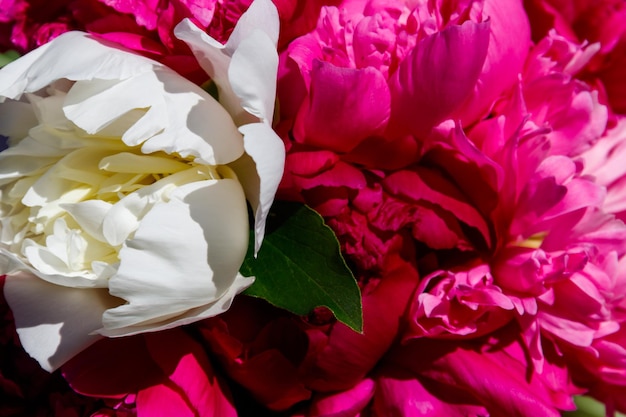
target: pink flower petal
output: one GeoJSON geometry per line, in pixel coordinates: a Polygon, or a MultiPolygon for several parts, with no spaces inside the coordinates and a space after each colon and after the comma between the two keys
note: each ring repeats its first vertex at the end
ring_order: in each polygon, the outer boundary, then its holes
{"type": "Polygon", "coordinates": [[[358,69],[340,68],[328,63],[316,60],[313,64],[311,75],[310,98],[300,110],[294,130],[296,141],[338,152],[348,152],[357,146],[364,139],[382,132],[389,118],[390,102],[388,87],[383,75],[377,70],[373,68],[358,69]]]}
{"type": "Polygon", "coordinates": [[[464,125],[469,125],[488,112],[494,100],[507,89],[515,84],[522,69],[531,44],[530,35],[530,29],[526,13],[520,0],[485,0],[482,15],[490,22],[489,44],[483,68],[473,93],[460,109],[458,113],[464,125]]]}
{"type": "Polygon", "coordinates": [[[420,379],[411,373],[401,368],[387,367],[382,371],[382,375],[377,378],[376,394],[372,407],[376,415],[385,416],[424,417],[459,417],[487,415],[486,409],[478,404],[468,394],[453,386],[445,385],[439,385],[427,379],[420,379]]]}
{"type": "Polygon", "coordinates": [[[452,115],[474,89],[487,55],[490,31],[488,22],[480,23],[467,21],[461,25],[449,27],[438,33],[428,36],[419,42],[409,56],[404,60],[390,80],[394,128],[401,132],[407,130],[418,136],[422,136],[439,123],[452,115]]]}
{"type": "Polygon", "coordinates": [[[323,392],[348,389],[361,380],[373,367],[388,349],[395,338],[399,329],[400,318],[405,312],[408,302],[417,283],[417,273],[413,266],[397,257],[393,267],[373,292],[363,297],[364,331],[360,335],[342,324],[336,324],[330,334],[327,344],[323,350],[317,354],[315,366],[309,374],[310,381],[308,385],[312,388],[323,392]]]}
{"type": "Polygon", "coordinates": [[[73,389],[80,394],[98,397],[120,398],[130,393],[135,393],[144,388],[158,384],[162,377],[160,370],[149,356],[143,335],[120,338],[106,338],[96,343],[65,364],[62,368],[63,375],[73,389]]]}
{"type": "MultiPolygon", "coordinates": [[[[150,355],[169,379],[164,385],[170,386],[183,401],[186,406],[191,408],[193,415],[229,417],[236,417],[237,414],[231,399],[229,390],[225,383],[215,374],[203,348],[182,330],[178,328],[171,331],[156,332],[145,335],[147,345],[150,355]]],[[[160,399],[153,395],[155,391],[149,390],[147,392],[141,391],[138,396],[138,409],[140,401],[152,411],[155,405],[145,401],[146,396],[160,404],[160,399]]],[[[169,397],[168,389],[161,388],[156,390],[169,397]]],[[[162,416],[184,415],[177,412],[168,414],[161,411],[162,416]]]]}
{"type": "MultiPolygon", "coordinates": [[[[177,391],[176,388],[161,384],[147,388],[139,392],[136,399],[137,417],[167,417],[171,416],[182,417],[195,417],[198,415],[177,391]]],[[[213,414],[207,414],[208,417],[213,414]]]]}
{"type": "Polygon", "coordinates": [[[313,403],[306,417],[351,417],[358,416],[360,411],[364,409],[370,401],[374,395],[375,387],[374,381],[370,379],[364,379],[352,388],[342,392],[325,395],[321,395],[313,399],[313,403]]]}

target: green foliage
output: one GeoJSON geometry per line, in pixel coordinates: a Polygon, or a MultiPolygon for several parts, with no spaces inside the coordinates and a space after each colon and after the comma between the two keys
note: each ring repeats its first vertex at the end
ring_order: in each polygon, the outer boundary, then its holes
{"type": "Polygon", "coordinates": [[[0,68],[3,67],[9,63],[19,58],[19,53],[16,52],[11,50],[4,53],[0,54],[0,68]]]}
{"type": "MultiPolygon", "coordinates": [[[[605,408],[604,404],[590,397],[584,396],[575,396],[575,402],[577,406],[577,410],[575,411],[562,413],[563,417],[605,417],[605,408]]],[[[626,415],[619,413],[615,413],[615,417],[626,417],[626,415]]]]}
{"type": "Polygon", "coordinates": [[[240,271],[244,276],[256,276],[256,282],[243,293],[262,298],[274,305],[299,315],[306,315],[319,306],[326,306],[331,310],[337,319],[356,331],[362,332],[362,310],[360,289],[341,255],[338,241],[330,228],[325,225],[321,216],[311,209],[299,203],[276,202],[268,218],[266,237],[256,259],[253,255],[253,235],[251,238],[248,253],[240,271]]]}

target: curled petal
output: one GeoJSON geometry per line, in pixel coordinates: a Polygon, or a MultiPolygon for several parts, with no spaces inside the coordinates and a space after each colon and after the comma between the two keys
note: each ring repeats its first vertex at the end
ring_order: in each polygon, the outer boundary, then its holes
{"type": "Polygon", "coordinates": [[[244,147],[247,154],[231,165],[237,174],[255,216],[255,254],[259,252],[265,233],[265,222],[284,171],[285,151],[283,143],[269,125],[264,123],[253,123],[241,127],[240,131],[244,136],[244,147]]]}
{"type": "Polygon", "coordinates": [[[276,44],[278,37],[278,12],[270,0],[258,0],[253,2],[249,9],[242,15],[225,46],[209,36],[188,19],[183,20],[175,29],[176,36],[188,44],[201,66],[218,86],[220,102],[229,112],[238,125],[255,121],[254,116],[271,125],[275,90],[270,86],[275,86],[278,63],[276,44]],[[252,81],[253,85],[247,84],[252,81]]]}

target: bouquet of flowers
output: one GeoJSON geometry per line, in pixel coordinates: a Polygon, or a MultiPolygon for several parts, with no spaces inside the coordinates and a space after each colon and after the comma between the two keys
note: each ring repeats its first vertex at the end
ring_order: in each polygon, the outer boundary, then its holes
{"type": "Polygon", "coordinates": [[[91,0],[0,0],[0,196],[0,416],[122,417],[199,416],[381,417],[392,416],[615,416],[626,412],[626,71],[626,1],[620,0],[91,0]]]}

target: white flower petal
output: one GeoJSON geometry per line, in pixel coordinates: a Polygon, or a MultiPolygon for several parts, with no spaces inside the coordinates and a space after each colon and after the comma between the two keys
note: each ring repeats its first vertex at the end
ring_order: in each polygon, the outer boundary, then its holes
{"type": "Polygon", "coordinates": [[[228,78],[228,69],[231,59],[230,55],[225,51],[224,46],[212,38],[188,19],[185,19],[176,26],[174,32],[177,38],[187,43],[200,65],[218,87],[219,101],[237,123],[238,119],[242,117],[243,109],[239,103],[239,99],[233,91],[228,78]]]}
{"type": "Polygon", "coordinates": [[[106,216],[114,205],[101,200],[89,200],[87,201],[71,204],[62,204],[61,208],[67,211],[83,230],[99,241],[106,242],[103,233],[103,223],[106,216]]]}
{"type": "Polygon", "coordinates": [[[263,31],[256,30],[247,38],[243,39],[233,55],[228,72],[228,76],[233,91],[239,97],[241,106],[249,113],[257,117],[262,121],[270,125],[272,124],[274,109],[278,63],[278,57],[275,44],[263,31]]]}
{"type": "Polygon", "coordinates": [[[53,371],[75,355],[99,339],[98,335],[91,334],[101,326],[102,312],[119,304],[119,300],[109,296],[105,289],[74,289],[48,283],[27,273],[6,276],[4,294],[13,313],[18,334],[23,347],[46,371],[53,371]]]}
{"type": "Polygon", "coordinates": [[[205,307],[219,301],[234,283],[246,252],[248,237],[246,203],[241,186],[236,180],[223,179],[196,182],[177,188],[169,202],[155,204],[142,220],[133,239],[126,242],[120,253],[120,267],[117,274],[110,279],[109,286],[111,294],[127,300],[128,304],[105,312],[103,319],[104,328],[102,334],[122,333],[131,334],[143,331],[147,327],[156,330],[177,325],[179,319],[192,309],[205,307]]]}
{"type": "Polygon", "coordinates": [[[98,273],[91,274],[91,276],[84,276],[78,275],[72,276],[53,274],[44,274],[26,263],[24,259],[5,249],[0,247],[0,275],[5,275],[23,273],[27,273],[33,276],[37,276],[42,280],[56,285],[80,289],[85,288],[104,288],[107,286],[108,270],[101,269],[98,273]]]}
{"type": "Polygon", "coordinates": [[[268,124],[256,123],[243,126],[239,129],[244,136],[244,145],[247,156],[230,165],[235,171],[246,193],[246,197],[250,203],[255,217],[255,254],[259,252],[264,236],[266,219],[270,209],[283,174],[285,157],[285,149],[282,141],[268,124]]]}
{"type": "MultiPolygon", "coordinates": [[[[77,81],[64,99],[64,103],[62,107],[66,117],[79,127],[90,134],[95,134],[109,124],[131,110],[147,108],[153,106],[160,109],[164,109],[164,100],[159,90],[155,91],[154,87],[159,85],[153,72],[146,72],[124,80],[101,80],[101,79],[77,81]]],[[[158,126],[153,129],[152,136],[165,127],[168,123],[168,114],[163,114],[158,126]]],[[[150,136],[142,138],[144,142],[150,136]]]]}
{"type": "MultiPolygon", "coordinates": [[[[161,94],[164,98],[169,121],[169,125],[160,133],[149,139],[143,144],[142,151],[147,154],[160,149],[167,153],[176,153],[183,157],[193,156],[197,158],[196,162],[212,165],[228,163],[240,157],[243,152],[243,142],[235,124],[223,106],[201,88],[181,77],[173,71],[160,71],[156,74],[163,87],[161,94]]],[[[150,118],[159,116],[150,112],[137,123],[142,124],[150,118]]]]}
{"type": "Polygon", "coordinates": [[[277,45],[279,34],[279,16],[275,5],[269,0],[255,0],[241,17],[237,23],[232,33],[225,46],[232,57],[232,52],[238,48],[243,40],[252,36],[256,30],[263,30],[272,42],[275,50],[277,45]]]}
{"type": "Polygon", "coordinates": [[[130,234],[136,230],[139,224],[139,220],[151,202],[149,198],[142,194],[135,192],[128,195],[114,205],[104,217],[102,227],[102,232],[106,241],[113,246],[119,246],[127,239],[130,234]]]}
{"type": "Polygon", "coordinates": [[[277,56],[276,47],[278,36],[279,21],[277,9],[270,0],[255,0],[238,21],[226,45],[222,45],[186,18],[177,25],[174,32],[177,37],[188,44],[201,66],[216,84],[218,88],[220,102],[228,111],[238,125],[254,122],[250,115],[257,116],[261,114],[263,120],[271,120],[275,90],[270,91],[266,88],[276,83],[277,56]],[[229,68],[236,52],[243,45],[245,50],[235,70],[238,76],[239,92],[244,92],[246,96],[240,96],[233,89],[232,81],[229,77],[229,68]],[[249,50],[256,45],[261,48],[262,55],[254,54],[249,50]],[[251,80],[259,84],[244,88],[242,82],[251,80]],[[242,71],[250,71],[249,75],[242,77],[242,71]],[[263,95],[251,98],[250,93],[263,95]],[[250,64],[245,69],[240,64],[250,64]],[[253,76],[256,71],[261,77],[253,76]],[[264,108],[255,108],[259,104],[264,108]],[[264,33],[259,37],[259,31],[264,33]],[[271,96],[267,96],[268,90],[271,96]],[[271,101],[272,105],[267,104],[271,101]]]}
{"type": "Polygon", "coordinates": [[[130,327],[114,328],[103,328],[97,332],[103,336],[112,337],[128,336],[145,332],[165,330],[193,323],[203,319],[216,316],[225,312],[229,309],[235,296],[250,286],[254,281],[254,277],[245,277],[238,273],[233,282],[228,289],[220,298],[213,302],[189,310],[183,314],[177,315],[170,321],[161,319],[158,324],[149,323],[130,327]]]}
{"type": "Polygon", "coordinates": [[[120,49],[116,44],[113,48],[105,41],[93,39],[90,35],[80,32],[68,32],[56,38],[54,42],[48,43],[4,67],[0,73],[0,96],[17,99],[25,92],[35,92],[61,79],[78,80],[87,80],[95,78],[110,80],[126,79],[133,75],[148,72],[163,65],[138,55],[132,54],[120,49]]]}

